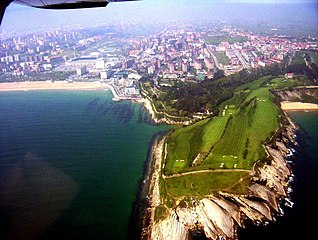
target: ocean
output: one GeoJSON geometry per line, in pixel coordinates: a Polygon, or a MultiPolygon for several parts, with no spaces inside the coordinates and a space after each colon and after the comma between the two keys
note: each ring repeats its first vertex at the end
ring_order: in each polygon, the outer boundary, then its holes
{"type": "Polygon", "coordinates": [[[114,240],[129,239],[128,230],[133,205],[143,173],[149,145],[154,134],[163,131],[167,131],[171,128],[164,125],[158,126],[152,125],[148,114],[140,104],[129,102],[113,102],[110,91],[53,91],[0,92],[0,239],[104,239],[110,239],[114,240]]]}
{"type": "MultiPolygon", "coordinates": [[[[128,102],[112,102],[110,91],[53,91],[4,92],[0,94],[0,239],[45,239],[108,239],[115,240],[130,239],[128,231],[133,205],[143,173],[147,152],[153,136],[162,131],[167,131],[171,128],[165,125],[157,126],[150,124],[149,116],[140,104],[128,102]]],[[[295,203],[292,209],[282,205],[286,216],[276,218],[277,222],[260,228],[247,223],[245,229],[239,229],[240,240],[299,239],[317,239],[318,214],[317,207],[318,181],[317,177],[318,163],[318,112],[301,112],[290,112],[290,116],[300,127],[297,140],[299,144],[291,160],[291,166],[295,174],[291,199],[295,203]]]]}
{"type": "Polygon", "coordinates": [[[318,174],[318,111],[290,111],[288,114],[299,127],[297,134],[297,138],[298,146],[292,146],[296,151],[293,156],[288,159],[291,161],[290,165],[294,174],[294,180],[291,184],[293,191],[289,196],[294,204],[292,209],[282,204],[282,208],[284,212],[284,217],[276,216],[277,221],[266,226],[259,227],[248,224],[245,229],[239,229],[239,235],[241,240],[279,240],[318,239],[318,174]]]}

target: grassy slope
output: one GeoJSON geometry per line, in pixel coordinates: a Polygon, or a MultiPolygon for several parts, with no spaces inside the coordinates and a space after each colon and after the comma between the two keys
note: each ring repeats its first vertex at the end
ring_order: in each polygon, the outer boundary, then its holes
{"type": "Polygon", "coordinates": [[[277,118],[278,112],[276,107],[270,99],[270,94],[268,88],[259,86],[268,78],[262,78],[248,85],[240,87],[236,95],[231,99],[226,101],[227,105],[221,104],[221,114],[213,119],[201,121],[193,125],[177,130],[171,134],[168,140],[168,153],[166,161],[165,174],[167,175],[194,170],[227,168],[246,169],[251,169],[254,162],[265,156],[262,144],[278,126],[277,118]],[[190,166],[197,157],[197,166],[193,168],[190,166]],[[237,107],[239,103],[242,107],[237,107]],[[243,90],[248,87],[249,90],[243,90]],[[230,115],[234,116],[231,119],[230,115]]]}
{"type": "Polygon", "coordinates": [[[265,156],[264,150],[262,144],[272,133],[278,126],[277,116],[279,111],[270,99],[269,87],[263,87],[272,80],[268,78],[262,78],[238,88],[233,98],[226,101],[220,105],[221,114],[219,116],[201,121],[193,125],[175,130],[170,136],[166,142],[168,151],[164,173],[168,175],[199,170],[217,170],[227,168],[228,170],[223,172],[215,171],[198,173],[178,176],[161,180],[160,190],[166,206],[170,207],[177,203],[179,198],[196,197],[202,197],[206,195],[220,190],[230,192],[244,194],[249,183],[249,172],[231,171],[229,169],[241,169],[250,170],[254,162],[265,156]],[[197,166],[190,166],[199,153],[197,166]]]}
{"type": "Polygon", "coordinates": [[[239,109],[233,116],[234,116],[229,125],[224,136],[215,147],[204,163],[213,168],[220,168],[220,166],[231,168],[237,168],[250,169],[255,161],[266,156],[263,149],[262,144],[272,133],[278,126],[277,118],[278,112],[277,108],[270,100],[269,90],[266,88],[260,88],[260,89],[252,91],[246,99],[245,102],[252,100],[250,104],[243,109],[239,109]],[[244,154],[245,150],[248,154],[244,154]]]}
{"type": "Polygon", "coordinates": [[[201,197],[221,190],[234,193],[240,191],[246,192],[246,186],[249,181],[249,174],[245,172],[216,172],[214,173],[208,173],[192,174],[174,178],[166,179],[167,193],[170,194],[166,197],[170,198],[193,197],[201,197]]]}
{"type": "Polygon", "coordinates": [[[204,127],[208,121],[208,119],[199,122],[188,127],[181,128],[173,132],[169,138],[167,142],[167,148],[168,152],[165,171],[165,174],[177,173],[186,167],[191,162],[193,157],[200,147],[203,146],[201,138],[204,127]]]}
{"type": "Polygon", "coordinates": [[[167,142],[168,153],[164,170],[166,175],[175,174],[179,172],[188,172],[200,170],[212,170],[208,172],[189,173],[185,175],[176,175],[171,178],[160,178],[160,194],[162,199],[162,203],[156,210],[156,220],[161,219],[169,213],[168,209],[176,206],[177,204],[185,206],[191,202],[191,198],[201,198],[209,194],[220,191],[241,194],[247,194],[247,187],[250,183],[250,176],[248,171],[243,171],[231,170],[236,163],[236,169],[250,169],[255,161],[265,156],[262,144],[272,133],[278,126],[278,118],[279,111],[271,99],[269,90],[296,86],[305,84],[306,80],[302,77],[287,80],[282,77],[265,77],[241,86],[236,89],[234,97],[222,103],[219,107],[221,111],[220,115],[211,119],[207,119],[190,126],[179,129],[172,133],[167,142]],[[191,168],[191,163],[200,152],[202,154],[198,165],[191,168]],[[183,158],[187,161],[182,163],[175,160],[183,158]],[[223,171],[225,165],[228,169],[223,171]],[[223,162],[223,167],[219,168],[223,162]]]}

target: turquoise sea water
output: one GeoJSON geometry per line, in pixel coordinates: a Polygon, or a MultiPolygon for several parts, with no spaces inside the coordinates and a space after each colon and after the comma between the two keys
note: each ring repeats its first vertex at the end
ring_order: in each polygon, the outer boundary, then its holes
{"type": "MultiPolygon", "coordinates": [[[[111,102],[111,91],[31,91],[27,92],[0,92],[0,239],[77,239],[109,239],[113,240],[129,239],[127,232],[132,207],[143,172],[143,165],[146,158],[149,141],[156,132],[169,130],[168,126],[154,126],[147,124],[148,116],[137,103],[125,102],[111,102]]],[[[299,232],[304,239],[317,239],[318,193],[318,180],[317,176],[318,164],[318,111],[314,112],[290,112],[290,116],[296,121],[301,128],[298,135],[298,141],[301,146],[292,160],[292,167],[295,174],[294,191],[291,197],[295,204],[292,209],[285,208],[285,216],[277,218],[277,222],[266,227],[249,226],[240,232],[240,239],[244,240],[259,239],[298,239],[299,232]]]]}
{"type": "Polygon", "coordinates": [[[154,126],[146,123],[150,118],[144,110],[140,109],[141,105],[129,102],[111,102],[111,91],[29,91],[27,92],[10,92],[0,93],[0,239],[110,239],[114,240],[127,238],[127,231],[132,207],[143,172],[143,165],[146,159],[149,142],[155,133],[168,130],[168,126],[154,126]]]}
{"type": "Polygon", "coordinates": [[[288,113],[294,121],[300,128],[301,131],[305,134],[307,138],[305,142],[305,148],[308,153],[311,157],[312,158],[316,159],[316,163],[318,166],[318,111],[292,111],[288,113]]]}

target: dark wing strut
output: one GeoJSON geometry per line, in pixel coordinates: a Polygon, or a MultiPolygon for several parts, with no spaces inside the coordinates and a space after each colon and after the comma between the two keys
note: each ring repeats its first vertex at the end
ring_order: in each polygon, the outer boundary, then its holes
{"type": "Polygon", "coordinates": [[[29,6],[38,8],[49,9],[59,10],[60,9],[70,9],[87,8],[106,7],[108,3],[113,2],[139,1],[137,0],[0,0],[0,26],[6,7],[12,2],[29,6]]]}

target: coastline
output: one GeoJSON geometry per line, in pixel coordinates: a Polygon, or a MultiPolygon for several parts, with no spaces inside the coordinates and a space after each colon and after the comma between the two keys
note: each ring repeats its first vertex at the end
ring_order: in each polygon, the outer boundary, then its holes
{"type": "Polygon", "coordinates": [[[241,240],[248,240],[252,239],[265,240],[297,239],[298,234],[300,231],[303,239],[318,239],[317,220],[317,215],[313,214],[313,209],[317,209],[318,205],[317,196],[318,189],[317,188],[318,181],[316,174],[318,168],[318,164],[316,161],[318,152],[315,147],[317,144],[317,131],[318,125],[316,121],[318,112],[316,111],[288,111],[288,115],[292,118],[293,122],[297,123],[298,129],[296,132],[297,146],[292,146],[293,150],[293,154],[288,160],[290,166],[294,175],[294,180],[290,184],[291,190],[290,195],[291,199],[294,204],[292,208],[284,206],[286,203],[282,201],[282,205],[285,217],[278,217],[276,222],[268,225],[265,227],[259,227],[247,222],[245,229],[243,228],[238,229],[239,236],[241,240]],[[306,219],[306,221],[301,220],[306,219]]]}
{"type": "MultiPolygon", "coordinates": [[[[154,221],[155,209],[160,203],[159,179],[160,177],[161,165],[164,143],[166,138],[161,134],[161,140],[159,134],[153,137],[149,144],[148,158],[145,162],[145,170],[144,177],[140,183],[139,191],[144,197],[141,208],[145,208],[144,216],[146,217],[137,220],[141,220],[142,238],[140,239],[154,239],[151,235],[155,223],[154,221]]],[[[288,108],[282,108],[291,127],[285,131],[284,130],[282,135],[286,134],[292,136],[293,136],[296,126],[291,120],[286,113],[291,110],[318,110],[318,104],[316,108],[312,108],[312,104],[301,103],[296,109],[295,108],[295,103],[289,102],[287,103],[292,105],[288,108]]],[[[56,88],[33,88],[23,89],[19,88],[12,90],[2,90],[0,83],[0,91],[15,91],[38,90],[56,90],[60,89],[67,90],[92,90],[104,88],[106,87],[97,81],[94,85],[100,86],[96,88],[92,85],[88,86],[84,85],[89,83],[78,84],[83,86],[81,87],[78,86],[74,87],[68,87],[64,88],[60,87],[56,88]]],[[[148,111],[152,118],[156,123],[165,123],[172,124],[165,121],[161,122],[157,122],[155,120],[155,114],[149,99],[139,99],[135,101],[138,102],[143,103],[145,107],[148,111]]],[[[220,199],[224,199],[227,198],[233,201],[242,201],[242,199],[234,195],[229,195],[225,193],[220,193],[220,199]]],[[[282,184],[283,188],[279,189],[283,199],[287,197],[286,185],[282,184]]],[[[285,152],[282,156],[287,154],[285,145],[277,144],[280,153],[285,152]]],[[[178,208],[178,212],[171,217],[175,218],[179,218],[181,213],[178,208]]],[[[209,196],[208,200],[219,201],[213,197],[215,196],[209,196]]],[[[253,190],[256,193],[256,188],[261,186],[254,186],[253,190]]],[[[70,83],[64,82],[65,85],[73,84],[75,83],[70,83]]],[[[207,200],[203,204],[210,204],[207,200]]],[[[275,204],[277,209],[279,208],[279,204],[275,204]]],[[[243,221],[237,224],[243,225],[243,221]]],[[[245,198],[244,200],[248,205],[248,202],[245,198]]],[[[284,124],[280,129],[285,128],[284,124]]],[[[273,204],[271,207],[276,208],[273,204]]],[[[277,211],[278,215],[282,214],[277,211]]],[[[53,84],[51,83],[45,82],[48,84],[53,84]]],[[[262,182],[264,179],[260,179],[262,182]]],[[[257,191],[260,191],[259,187],[257,191]]],[[[136,205],[141,203],[135,203],[136,205]]],[[[255,222],[260,220],[255,220],[255,222]]]]}
{"type": "Polygon", "coordinates": [[[255,163],[251,177],[254,181],[249,188],[249,194],[244,196],[220,192],[215,195],[210,195],[201,200],[197,201],[197,207],[193,208],[178,208],[170,212],[169,217],[158,222],[154,221],[155,208],[160,204],[160,199],[159,182],[161,170],[163,150],[165,138],[160,141],[155,141],[151,149],[153,160],[147,193],[148,193],[149,204],[143,217],[147,225],[142,225],[141,240],[152,239],[187,239],[190,231],[200,228],[204,231],[206,236],[215,240],[217,236],[221,236],[227,239],[237,239],[237,227],[244,227],[244,223],[248,218],[256,225],[263,225],[275,221],[275,216],[284,214],[279,204],[283,201],[290,203],[289,194],[289,183],[293,175],[291,170],[287,162],[287,158],[290,153],[288,144],[297,144],[295,140],[295,133],[298,128],[288,116],[286,110],[282,109],[287,120],[287,124],[283,125],[278,129],[272,142],[264,145],[269,157],[272,159],[270,165],[259,165],[255,163]],[[195,220],[192,216],[198,216],[195,220]],[[214,226],[211,230],[211,224],[214,226]],[[253,200],[257,198],[260,200],[253,200]]]}
{"type": "Polygon", "coordinates": [[[160,132],[153,136],[149,144],[149,148],[146,160],[144,164],[144,170],[143,177],[140,182],[136,199],[133,205],[133,212],[131,218],[130,231],[136,240],[138,239],[145,240],[150,238],[151,229],[154,220],[155,208],[160,202],[159,184],[159,180],[161,169],[161,163],[163,148],[166,137],[166,133],[160,132]]]}
{"type": "Polygon", "coordinates": [[[78,82],[56,81],[52,82],[50,81],[32,81],[30,82],[22,82],[4,83],[0,83],[0,92],[3,91],[19,91],[40,90],[91,90],[104,89],[108,89],[108,86],[103,84],[98,81],[92,82],[78,82]]]}
{"type": "Polygon", "coordinates": [[[151,106],[151,102],[145,97],[142,98],[136,101],[137,102],[143,104],[143,105],[148,112],[151,117],[151,118],[155,123],[159,123],[159,120],[155,117],[155,113],[153,107],[151,106]]]}
{"type": "Polygon", "coordinates": [[[157,118],[156,115],[155,111],[152,105],[150,100],[146,97],[143,97],[135,101],[142,104],[148,112],[154,122],[154,123],[159,124],[164,123],[170,125],[189,125],[193,122],[191,121],[176,121],[169,119],[165,117],[161,118],[157,118]]]}

